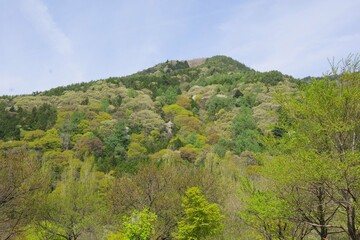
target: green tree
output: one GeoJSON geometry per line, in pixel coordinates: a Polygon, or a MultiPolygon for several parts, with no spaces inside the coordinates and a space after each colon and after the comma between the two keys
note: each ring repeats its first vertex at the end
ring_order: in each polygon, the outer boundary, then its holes
{"type": "Polygon", "coordinates": [[[257,129],[256,124],[253,119],[251,113],[251,109],[249,108],[243,107],[238,115],[236,115],[234,119],[232,124],[233,132],[235,139],[234,147],[234,151],[239,154],[244,151],[247,150],[255,152],[259,152],[262,149],[260,141],[260,133],[257,129]]]}
{"type": "Polygon", "coordinates": [[[297,95],[286,97],[281,100],[282,108],[288,116],[289,124],[285,124],[286,137],[278,141],[276,146],[278,157],[268,162],[270,176],[274,180],[279,189],[288,189],[283,191],[284,197],[293,207],[293,211],[300,213],[297,219],[311,225],[321,238],[325,238],[333,232],[344,232],[351,240],[359,239],[360,234],[359,225],[360,219],[359,215],[360,179],[360,164],[358,160],[360,153],[359,137],[360,133],[360,73],[344,72],[343,73],[312,82],[303,87],[297,95]],[[270,166],[279,166],[274,168],[270,166]]]}
{"type": "Polygon", "coordinates": [[[270,188],[263,190],[257,187],[248,179],[242,179],[241,191],[243,204],[239,214],[242,221],[253,229],[255,230],[255,235],[267,240],[276,239],[282,240],[289,239],[302,239],[310,233],[310,226],[302,222],[291,222],[290,218],[294,217],[287,201],[277,195],[277,192],[270,188]]]}
{"type": "Polygon", "coordinates": [[[143,146],[138,142],[131,142],[128,147],[128,153],[127,151],[128,159],[131,161],[136,161],[143,160],[147,158],[147,154],[146,156],[147,151],[145,147],[143,146]]]}
{"type": "Polygon", "coordinates": [[[182,106],[175,104],[171,104],[173,105],[167,105],[162,108],[167,118],[173,120],[175,116],[182,115],[193,116],[193,113],[190,111],[186,109],[182,106]]]}
{"type": "Polygon", "coordinates": [[[39,129],[43,130],[47,130],[53,127],[57,119],[57,111],[55,107],[50,105],[51,104],[44,103],[37,109],[35,106],[32,110],[31,114],[29,114],[27,122],[29,123],[29,128],[33,130],[39,129]]]}
{"type": "Polygon", "coordinates": [[[275,85],[281,81],[282,81],[284,77],[283,76],[281,72],[272,70],[274,71],[264,72],[262,76],[261,81],[267,85],[275,85]]]}
{"type": "Polygon", "coordinates": [[[180,153],[180,156],[183,157],[181,158],[190,162],[195,162],[195,161],[198,157],[200,154],[201,150],[195,147],[191,144],[187,144],[186,146],[182,147],[179,149],[180,153]]]}
{"type": "Polygon", "coordinates": [[[210,120],[214,120],[215,119],[215,115],[220,109],[224,109],[228,111],[232,109],[233,105],[232,103],[232,99],[230,97],[224,96],[218,97],[220,96],[212,96],[206,103],[206,109],[210,120]]]}
{"type": "Polygon", "coordinates": [[[39,162],[37,160],[37,155],[35,151],[30,151],[23,147],[19,148],[14,148],[7,151],[1,151],[0,158],[0,239],[13,239],[20,232],[25,225],[31,221],[35,210],[33,207],[38,198],[40,192],[45,189],[48,182],[46,176],[41,174],[39,162]]]}
{"type": "Polygon", "coordinates": [[[155,226],[155,230],[154,239],[172,239],[171,235],[176,229],[177,223],[183,211],[181,204],[182,198],[189,187],[196,185],[201,186],[209,201],[218,202],[222,199],[222,188],[220,188],[219,183],[213,173],[198,168],[188,167],[184,164],[162,164],[157,160],[152,165],[148,164],[140,166],[136,175],[126,175],[114,181],[113,186],[108,196],[115,216],[129,215],[134,210],[147,208],[158,216],[155,226]]]}
{"type": "Polygon", "coordinates": [[[192,240],[204,239],[209,236],[213,236],[220,232],[223,226],[221,221],[224,217],[221,213],[218,205],[214,203],[209,203],[201,193],[199,187],[190,187],[186,192],[186,194],[182,201],[182,206],[183,206],[185,215],[182,219],[178,224],[178,231],[174,235],[176,239],[194,239],[192,240]]]}
{"type": "Polygon", "coordinates": [[[172,104],[176,102],[177,95],[182,93],[178,86],[169,86],[162,94],[160,89],[157,94],[161,96],[160,97],[159,99],[162,106],[167,105],[168,105],[172,104]]]}
{"type": "Polygon", "coordinates": [[[89,239],[97,238],[99,227],[106,214],[106,206],[100,193],[99,182],[93,168],[92,158],[87,158],[84,163],[77,160],[71,161],[68,171],[64,175],[63,179],[47,197],[38,203],[38,211],[36,225],[41,229],[46,231],[41,231],[44,239],[51,239],[50,237],[55,236],[61,239],[72,240],[80,239],[80,236],[89,239]]]}
{"type": "Polygon", "coordinates": [[[6,105],[2,103],[0,105],[0,139],[10,140],[15,139],[19,139],[20,137],[20,131],[19,127],[21,124],[21,122],[19,118],[15,112],[10,111],[6,110],[6,105]]]}
{"type": "Polygon", "coordinates": [[[56,150],[60,150],[62,146],[62,142],[61,142],[59,134],[57,129],[53,128],[49,130],[48,130],[44,136],[35,140],[29,144],[29,146],[39,150],[45,151],[56,150]]]}
{"type": "Polygon", "coordinates": [[[149,240],[150,236],[154,234],[154,222],[155,222],[157,218],[156,214],[153,213],[149,211],[150,210],[146,208],[141,211],[134,210],[131,216],[126,216],[125,215],[123,224],[124,230],[125,239],[132,240],[149,240]]]}
{"type": "Polygon", "coordinates": [[[124,121],[118,121],[115,125],[111,134],[105,137],[103,141],[105,146],[104,150],[105,156],[102,158],[97,159],[96,163],[100,170],[107,172],[114,168],[118,165],[120,161],[127,159],[127,154],[128,146],[130,142],[129,130],[126,125],[124,121]]]}

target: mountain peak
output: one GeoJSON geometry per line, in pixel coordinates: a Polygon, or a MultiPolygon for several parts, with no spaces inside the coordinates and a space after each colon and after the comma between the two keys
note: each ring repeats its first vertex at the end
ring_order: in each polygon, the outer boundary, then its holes
{"type": "Polygon", "coordinates": [[[189,65],[191,68],[196,67],[205,63],[208,58],[194,58],[196,59],[189,60],[187,61],[189,65]]]}
{"type": "Polygon", "coordinates": [[[149,74],[154,73],[159,71],[167,73],[174,71],[179,70],[190,68],[208,68],[220,73],[226,72],[245,71],[252,71],[252,69],[241,63],[229,57],[222,55],[219,55],[208,58],[197,58],[189,60],[167,60],[166,62],[160,63],[154,66],[137,73],[144,74],[149,74]]]}
{"type": "Polygon", "coordinates": [[[246,66],[246,65],[235,60],[230,57],[222,55],[218,55],[210,58],[206,59],[205,65],[209,67],[213,67],[227,71],[251,71],[252,69],[246,66]]]}

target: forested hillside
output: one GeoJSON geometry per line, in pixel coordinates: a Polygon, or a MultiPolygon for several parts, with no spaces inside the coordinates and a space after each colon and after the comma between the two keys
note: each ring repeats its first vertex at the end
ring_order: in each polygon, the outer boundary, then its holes
{"type": "Polygon", "coordinates": [[[357,58],[350,58],[332,69],[332,73],[322,78],[301,80],[292,78],[277,71],[258,72],[224,55],[188,61],[167,61],[132,75],[70,85],[22,96],[2,96],[0,102],[0,239],[110,239],[293,239],[360,239],[360,161],[360,85],[359,62],[357,58]]]}

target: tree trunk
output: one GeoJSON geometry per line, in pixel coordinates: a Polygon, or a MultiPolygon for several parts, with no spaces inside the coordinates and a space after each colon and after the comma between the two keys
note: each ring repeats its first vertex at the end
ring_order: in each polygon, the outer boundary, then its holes
{"type": "Polygon", "coordinates": [[[325,193],[324,188],[323,186],[319,186],[318,189],[318,197],[317,195],[318,201],[318,209],[317,207],[318,213],[318,217],[320,225],[321,225],[319,234],[320,234],[321,239],[327,239],[328,232],[328,228],[326,227],[325,227],[327,223],[325,213],[326,215],[325,205],[325,193]]]}
{"type": "Polygon", "coordinates": [[[347,219],[347,224],[348,234],[351,240],[360,240],[360,237],[356,230],[355,215],[355,210],[353,206],[352,207],[351,202],[348,202],[347,204],[348,206],[346,207],[347,219]]]}

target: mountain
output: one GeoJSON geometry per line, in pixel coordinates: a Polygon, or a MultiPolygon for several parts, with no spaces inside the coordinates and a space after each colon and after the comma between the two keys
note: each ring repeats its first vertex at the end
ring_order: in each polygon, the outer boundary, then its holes
{"type": "MultiPolygon", "coordinates": [[[[215,75],[239,73],[240,72],[255,72],[255,71],[243,64],[229,57],[223,56],[216,56],[209,58],[202,58],[184,61],[173,60],[158,64],[155,66],[131,75],[124,77],[112,77],[107,79],[73,84],[66,86],[60,86],[46,91],[40,92],[36,91],[32,95],[36,96],[37,95],[58,96],[67,91],[85,91],[94,84],[104,81],[112,83],[121,82],[130,87],[132,81],[136,81],[140,79],[143,81],[147,82],[151,80],[157,80],[161,82],[161,77],[166,77],[173,78],[177,75],[181,75],[188,78],[187,82],[193,82],[202,77],[207,77],[215,75]]],[[[260,76],[249,76],[247,81],[257,81],[260,76]]],[[[273,70],[271,73],[275,72],[279,75],[276,81],[280,80],[283,76],[281,73],[273,70]]],[[[268,78],[276,77],[266,73],[261,77],[268,78]]],[[[151,88],[151,86],[147,86],[144,82],[142,86],[151,88]]],[[[4,96],[1,98],[11,98],[11,96],[4,96]]],[[[285,75],[284,77],[291,79],[291,77],[285,75]]]]}
{"type": "Polygon", "coordinates": [[[7,210],[0,213],[0,235],[12,234],[27,239],[41,239],[35,237],[41,235],[42,239],[51,239],[55,236],[81,236],[80,239],[101,239],[111,232],[117,234],[117,226],[126,226],[123,215],[131,216],[146,208],[142,214],[156,213],[157,221],[150,232],[158,239],[169,239],[177,230],[177,223],[182,215],[181,200],[186,194],[203,194],[207,200],[221,206],[224,216],[218,214],[217,218],[224,219],[224,230],[221,234],[225,240],[241,236],[243,231],[251,232],[242,222],[237,213],[242,203],[237,196],[237,190],[241,184],[240,179],[247,176],[258,178],[261,161],[256,155],[265,151],[264,137],[281,137],[285,131],[278,125],[281,118],[277,96],[291,94],[297,91],[300,81],[276,71],[259,72],[226,56],[216,56],[185,61],[170,60],[126,77],[117,77],[59,87],[29,95],[0,98],[0,145],[2,170],[0,176],[0,188],[0,194],[6,192],[16,200],[5,199],[0,206],[7,210]],[[202,191],[194,190],[185,192],[195,185],[202,191]],[[5,219],[12,219],[5,224],[5,219]]]}
{"type": "Polygon", "coordinates": [[[226,56],[219,56],[184,61],[170,60],[126,77],[117,77],[60,87],[27,95],[0,98],[0,239],[36,240],[45,239],[89,240],[96,239],[353,239],[359,239],[360,158],[360,90],[359,57],[352,55],[335,68],[341,71],[321,78],[295,79],[278,71],[259,72],[226,56]]]}
{"type": "MultiPolygon", "coordinates": [[[[277,71],[260,73],[228,57],[222,56],[216,56],[211,58],[205,58],[186,61],[168,61],[126,77],[113,77],[107,79],[58,87],[42,92],[36,92],[31,95],[4,97],[1,101],[3,122],[9,122],[10,126],[3,124],[0,131],[0,139],[7,140],[20,140],[20,130],[35,130],[39,124],[35,123],[47,115],[50,110],[43,110],[51,107],[57,110],[57,114],[69,109],[74,112],[92,111],[96,113],[103,112],[111,115],[111,118],[119,119],[119,117],[124,117],[124,112],[128,111],[149,110],[155,111],[163,117],[162,107],[176,103],[177,98],[188,98],[193,105],[189,110],[195,110],[204,115],[201,124],[206,124],[208,119],[214,118],[207,113],[212,107],[210,115],[215,114],[224,107],[228,111],[236,111],[241,106],[240,101],[249,101],[249,107],[258,107],[252,110],[261,109],[261,105],[271,105],[271,99],[277,88],[293,86],[298,81],[277,71]],[[145,99],[138,99],[140,103],[144,102],[144,106],[138,106],[134,109],[128,107],[125,103],[131,102],[135,105],[140,104],[133,98],[138,95],[142,95],[145,99]],[[39,112],[45,116],[33,117],[39,112]],[[32,111],[34,116],[30,116],[32,111]]],[[[260,121],[258,125],[266,131],[260,112],[266,112],[266,110],[253,111],[255,118],[260,121]]],[[[47,129],[55,124],[54,120],[52,124],[48,124],[47,129]]]]}

